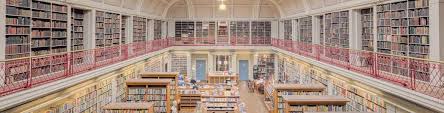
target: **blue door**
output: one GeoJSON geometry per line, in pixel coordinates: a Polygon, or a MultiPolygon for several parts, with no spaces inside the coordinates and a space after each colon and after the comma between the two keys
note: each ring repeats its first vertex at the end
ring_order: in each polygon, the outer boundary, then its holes
{"type": "Polygon", "coordinates": [[[196,60],[196,79],[199,80],[206,80],[206,61],[204,60],[196,60]]]}
{"type": "Polygon", "coordinates": [[[249,65],[248,60],[239,60],[239,70],[238,68],[239,72],[240,80],[249,80],[249,65]]]}

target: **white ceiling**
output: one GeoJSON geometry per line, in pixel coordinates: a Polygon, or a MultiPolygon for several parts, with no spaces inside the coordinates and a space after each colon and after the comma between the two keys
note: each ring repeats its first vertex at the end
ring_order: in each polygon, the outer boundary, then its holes
{"type": "MultiPolygon", "coordinates": [[[[225,0],[225,4],[227,4],[227,9],[231,12],[229,16],[241,16],[245,14],[233,14],[236,13],[240,13],[253,12],[252,17],[261,17],[261,13],[273,13],[272,17],[273,16],[282,17],[282,16],[291,15],[303,12],[307,10],[317,9],[319,8],[337,4],[344,2],[350,1],[352,0],[225,0]]],[[[122,7],[128,9],[139,10],[143,12],[151,15],[162,16],[162,17],[173,16],[171,12],[182,12],[181,14],[185,13],[186,17],[198,17],[202,14],[199,13],[211,13],[215,17],[219,15],[218,13],[225,13],[212,10],[214,11],[209,12],[201,11],[202,10],[214,9],[219,4],[220,4],[219,0],[93,0],[91,1],[101,2],[105,4],[122,7]]],[[[179,18],[185,15],[178,15],[179,18]]],[[[264,16],[270,16],[269,14],[264,16]]],[[[221,14],[223,16],[227,16],[222,14],[221,14]]]]}

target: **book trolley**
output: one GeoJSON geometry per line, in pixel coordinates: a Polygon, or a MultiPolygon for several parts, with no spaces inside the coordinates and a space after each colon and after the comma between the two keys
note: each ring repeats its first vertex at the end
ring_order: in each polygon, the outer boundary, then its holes
{"type": "Polygon", "coordinates": [[[267,94],[265,96],[271,100],[271,104],[272,112],[275,113],[284,113],[285,106],[283,101],[282,96],[289,95],[322,95],[324,94],[325,86],[321,84],[275,84],[271,86],[271,90],[270,88],[266,89],[267,90],[265,94],[267,94]]]}
{"type": "Polygon", "coordinates": [[[170,86],[171,80],[163,79],[128,79],[130,80],[126,80],[127,90],[126,96],[126,100],[129,102],[153,102],[154,104],[154,112],[157,113],[170,113],[171,107],[170,105],[171,101],[168,101],[170,97],[170,86]]]}
{"type": "Polygon", "coordinates": [[[154,103],[148,103],[142,102],[144,103],[111,103],[101,108],[104,110],[104,113],[154,113],[154,109],[153,107],[154,103]]]}
{"type": "Polygon", "coordinates": [[[318,95],[287,95],[283,96],[283,101],[285,101],[285,113],[295,113],[316,112],[345,112],[346,110],[346,103],[350,101],[344,97],[340,96],[336,96],[318,95]]]}

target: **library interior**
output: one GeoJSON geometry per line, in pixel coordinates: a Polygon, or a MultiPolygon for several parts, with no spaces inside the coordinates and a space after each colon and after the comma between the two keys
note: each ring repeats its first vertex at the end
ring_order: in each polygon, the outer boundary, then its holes
{"type": "Polygon", "coordinates": [[[0,0],[0,49],[0,113],[444,113],[444,0],[0,0]]]}

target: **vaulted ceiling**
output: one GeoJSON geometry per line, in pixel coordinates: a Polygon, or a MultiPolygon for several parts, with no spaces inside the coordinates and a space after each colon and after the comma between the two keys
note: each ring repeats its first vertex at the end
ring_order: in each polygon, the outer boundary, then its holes
{"type": "Polygon", "coordinates": [[[228,13],[230,13],[226,15],[217,13],[227,13],[227,12],[219,12],[215,10],[220,3],[220,0],[92,0],[90,1],[100,2],[106,4],[125,8],[134,10],[138,10],[144,13],[164,17],[190,17],[197,18],[203,13],[207,13],[212,15],[213,17],[218,18],[218,16],[227,17],[227,18],[241,16],[246,14],[250,17],[260,17],[264,16],[266,17],[271,16],[280,17],[297,14],[305,11],[310,10],[316,9],[341,3],[346,2],[352,0],[225,0],[225,4],[227,4],[228,13]],[[210,11],[201,11],[203,10],[212,10],[210,11]],[[181,12],[183,13],[176,13],[181,12]],[[241,14],[234,14],[239,13],[241,14]],[[176,15],[181,14],[183,15],[176,15]]]}

